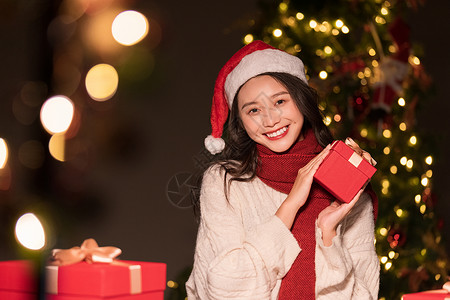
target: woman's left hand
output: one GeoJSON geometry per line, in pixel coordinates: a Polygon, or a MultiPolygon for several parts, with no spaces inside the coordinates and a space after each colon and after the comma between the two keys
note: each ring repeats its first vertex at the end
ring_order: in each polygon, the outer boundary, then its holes
{"type": "MultiPolygon", "coordinates": [[[[322,211],[319,215],[317,221],[318,226],[322,231],[322,238],[325,246],[331,246],[333,237],[336,236],[336,230],[338,225],[345,217],[350,211],[359,199],[365,188],[368,182],[362,188],[349,203],[343,203],[335,201],[322,211]]],[[[358,144],[350,138],[345,139],[345,144],[352,148],[355,152],[366,160],[374,166],[378,163],[371,157],[369,153],[361,149],[358,144]]]]}
{"type": "Polygon", "coordinates": [[[335,201],[319,213],[317,221],[317,226],[321,229],[323,242],[325,246],[331,246],[333,237],[336,236],[336,230],[338,225],[351,210],[358,200],[363,192],[362,188],[349,203],[343,203],[335,201]]]}

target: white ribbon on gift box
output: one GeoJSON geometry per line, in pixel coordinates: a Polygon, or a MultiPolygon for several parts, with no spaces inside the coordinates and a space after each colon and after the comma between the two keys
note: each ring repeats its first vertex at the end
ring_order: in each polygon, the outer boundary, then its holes
{"type": "Polygon", "coordinates": [[[363,159],[362,157],[355,152],[353,152],[353,153],[349,159],[347,160],[352,164],[357,168],[358,168],[363,159]]]}

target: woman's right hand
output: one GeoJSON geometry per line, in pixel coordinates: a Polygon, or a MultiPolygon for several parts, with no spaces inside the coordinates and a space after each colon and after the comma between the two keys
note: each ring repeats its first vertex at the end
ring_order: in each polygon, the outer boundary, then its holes
{"type": "Polygon", "coordinates": [[[292,226],[293,222],[298,210],[303,206],[308,198],[313,181],[313,177],[320,165],[328,154],[331,148],[331,145],[328,145],[315,157],[306,165],[298,171],[298,175],[288,196],[280,206],[276,213],[276,214],[290,230],[292,226]]]}

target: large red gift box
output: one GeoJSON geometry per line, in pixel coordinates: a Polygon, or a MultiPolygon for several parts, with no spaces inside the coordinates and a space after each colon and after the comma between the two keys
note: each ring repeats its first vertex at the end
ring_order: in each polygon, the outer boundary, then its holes
{"type": "MultiPolygon", "coordinates": [[[[46,300],[97,300],[101,299],[122,300],[162,300],[166,284],[166,264],[162,263],[129,261],[120,260],[112,263],[93,263],[81,262],[64,266],[46,266],[46,281],[47,289],[46,300]]],[[[31,300],[35,298],[37,288],[35,278],[33,277],[32,266],[29,261],[6,261],[0,263],[0,299],[23,300],[31,300]]]]}
{"type": "Polygon", "coordinates": [[[444,289],[439,289],[441,290],[434,290],[430,291],[407,294],[406,294],[402,296],[402,300],[436,300],[440,299],[442,300],[446,299],[449,300],[450,298],[450,293],[448,293],[448,291],[444,289]]]}
{"type": "Polygon", "coordinates": [[[350,202],[367,181],[372,177],[376,170],[377,169],[355,152],[351,148],[341,141],[335,141],[332,145],[331,150],[314,175],[314,179],[338,199],[344,202],[350,202]]]}
{"type": "Polygon", "coordinates": [[[36,300],[37,285],[37,281],[33,271],[33,266],[31,261],[21,260],[16,260],[14,261],[4,261],[0,262],[0,299],[17,300],[36,300]]]}

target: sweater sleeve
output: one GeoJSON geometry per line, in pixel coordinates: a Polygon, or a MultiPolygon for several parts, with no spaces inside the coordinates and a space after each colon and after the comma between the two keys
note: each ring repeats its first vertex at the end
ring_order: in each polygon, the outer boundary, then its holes
{"type": "Polygon", "coordinates": [[[375,250],[374,241],[374,218],[371,197],[364,192],[360,199],[349,214],[338,227],[337,234],[333,239],[331,246],[325,247],[323,243],[321,230],[316,226],[316,299],[325,300],[330,299],[361,299],[374,300],[378,299],[380,264],[375,250]]]}
{"type": "Polygon", "coordinates": [[[273,290],[277,283],[288,271],[300,251],[300,247],[291,233],[278,217],[273,215],[251,229],[244,229],[241,213],[240,202],[246,199],[239,199],[241,194],[231,192],[227,200],[224,193],[224,176],[222,171],[217,167],[207,171],[204,175],[200,199],[201,211],[201,217],[197,239],[193,270],[186,286],[189,299],[270,299],[273,290]]]}

